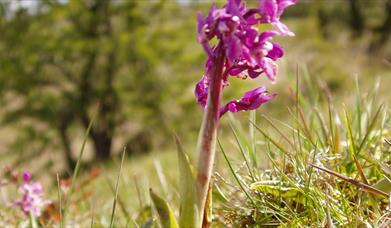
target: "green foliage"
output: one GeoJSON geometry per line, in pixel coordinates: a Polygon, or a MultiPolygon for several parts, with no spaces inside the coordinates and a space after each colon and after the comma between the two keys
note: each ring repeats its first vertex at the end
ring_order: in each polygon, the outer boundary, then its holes
{"type": "Polygon", "coordinates": [[[196,203],[196,185],[195,178],[192,167],[190,163],[189,159],[185,153],[182,145],[177,137],[175,137],[178,152],[179,178],[180,203],[179,227],[199,227],[199,220],[198,209],[196,203]]]}
{"type": "MultiPolygon", "coordinates": [[[[267,121],[262,125],[252,122],[262,139],[256,140],[257,151],[263,151],[267,158],[256,162],[262,166],[251,163],[252,168],[247,167],[248,162],[243,158],[243,154],[250,156],[253,147],[248,145],[248,137],[237,137],[237,131],[242,128],[238,122],[232,130],[236,144],[241,152],[230,160],[226,154],[234,154],[221,148],[229,168],[240,188],[234,187],[226,179],[218,184],[226,195],[235,196],[230,203],[217,206],[218,214],[223,213],[224,220],[217,224],[247,226],[262,226],[266,225],[287,226],[343,226],[354,227],[366,224],[381,225],[388,224],[384,217],[388,215],[385,209],[389,199],[389,174],[381,164],[381,160],[389,163],[390,147],[384,144],[383,139],[391,136],[390,132],[384,129],[388,128],[391,122],[387,107],[382,106],[376,107],[378,103],[373,96],[367,96],[365,100],[357,93],[358,101],[354,108],[346,108],[342,115],[331,107],[329,122],[325,122],[324,112],[315,98],[315,93],[319,92],[317,86],[307,89],[314,92],[305,99],[298,90],[295,98],[296,106],[296,111],[292,113],[292,125],[284,123],[265,117],[261,119],[267,121]],[[345,127],[339,126],[341,117],[345,118],[345,127]],[[240,160],[239,167],[235,168],[232,164],[240,160]],[[313,102],[312,106],[305,105],[313,102]]],[[[261,159],[262,155],[258,153],[257,158],[261,159]]],[[[247,134],[242,129],[241,135],[247,134]]],[[[333,108],[333,103],[328,105],[333,108]]]]}
{"type": "Polygon", "coordinates": [[[385,193],[391,192],[391,181],[386,175],[384,178],[380,180],[374,185],[372,186],[375,188],[382,191],[383,192],[387,192],[385,193]]]}
{"type": "Polygon", "coordinates": [[[172,211],[167,202],[155,194],[151,188],[150,193],[150,195],[153,203],[156,209],[157,213],[159,217],[159,221],[162,227],[163,228],[177,228],[178,226],[174,215],[172,211]]]}
{"type": "MultiPolygon", "coordinates": [[[[0,4],[0,89],[2,110],[1,123],[12,128],[19,137],[13,142],[12,153],[27,158],[49,151],[63,151],[70,167],[75,165],[75,141],[86,129],[93,113],[98,110],[97,120],[91,131],[90,139],[97,158],[106,159],[111,152],[119,152],[126,143],[130,154],[151,150],[167,145],[173,128],[185,142],[197,133],[198,123],[187,119],[201,118],[199,108],[194,104],[193,89],[194,82],[200,77],[204,58],[204,54],[195,37],[196,30],[195,15],[199,9],[209,7],[205,2],[184,3],[173,1],[87,1],[72,0],[65,3],[58,1],[38,1],[32,9],[22,8],[11,10],[9,1],[0,4]]],[[[334,36],[328,40],[322,37],[322,26],[317,23],[317,10],[321,8],[331,15],[330,26],[349,20],[349,4],[303,3],[287,11],[286,19],[297,35],[295,39],[284,41],[288,53],[292,53],[281,66],[282,78],[296,63],[299,55],[310,67],[309,73],[327,79],[333,93],[350,89],[350,72],[358,67],[366,69],[362,74],[378,74],[379,61],[375,64],[363,62],[362,55],[356,55],[355,50],[370,46],[367,37],[372,35],[371,30],[388,18],[384,10],[386,2],[372,3],[360,1],[358,5],[367,21],[363,39],[358,42],[344,42],[342,37],[349,33],[338,26],[327,29],[334,36]]],[[[277,105],[269,106],[272,112],[282,116],[280,107],[287,104],[277,98],[277,105]]],[[[233,83],[232,89],[227,90],[229,97],[238,97],[242,88],[233,83]]],[[[20,159],[14,163],[22,164],[30,159],[20,159]]],[[[281,88],[286,84],[281,81],[276,85],[281,88]]],[[[376,37],[382,37],[381,33],[376,30],[376,37]]],[[[279,87],[270,91],[280,91],[279,87]]]]}
{"type": "MultiPolygon", "coordinates": [[[[63,150],[69,166],[75,166],[73,146],[77,134],[87,128],[93,114],[97,111],[97,119],[91,129],[90,140],[97,159],[107,159],[112,152],[114,143],[125,144],[129,143],[130,154],[138,152],[133,150],[143,149],[148,150],[154,146],[167,144],[163,137],[170,137],[172,125],[179,126],[184,117],[181,106],[192,107],[188,112],[195,109],[191,90],[183,97],[183,89],[191,86],[192,77],[176,73],[173,77],[173,71],[194,71],[189,65],[202,60],[198,57],[202,50],[198,52],[193,51],[196,41],[193,37],[194,18],[192,6],[180,5],[174,2],[157,1],[152,3],[139,1],[80,1],[72,0],[65,3],[50,1],[39,1],[34,9],[28,10],[22,8],[12,11],[8,4],[0,4],[7,13],[1,15],[0,30],[2,34],[0,41],[0,93],[4,96],[0,99],[4,112],[1,123],[13,126],[20,137],[28,129],[40,137],[34,138],[35,143],[46,140],[45,149],[63,150]],[[185,23],[178,23],[173,19],[179,15],[172,12],[180,12],[180,16],[186,19],[185,23]],[[141,137],[149,140],[137,140],[141,137]],[[151,137],[152,129],[155,137],[151,137]],[[131,126],[125,128],[119,126],[131,126]]],[[[23,151],[32,144],[30,136],[23,145],[17,140],[18,149],[23,151]]],[[[28,152],[23,152],[26,157],[28,152]]]]}
{"type": "MultiPolygon", "coordinates": [[[[175,1],[113,1],[96,11],[92,7],[96,1],[72,1],[64,4],[53,1],[39,1],[35,10],[20,9],[11,12],[6,3],[0,2],[0,85],[1,125],[7,132],[1,137],[14,139],[13,147],[1,148],[1,162],[15,170],[23,168],[27,162],[34,161],[29,167],[38,175],[54,175],[51,169],[58,171],[60,158],[48,152],[73,150],[87,128],[83,113],[91,119],[96,112],[97,119],[91,130],[97,132],[106,127],[104,123],[115,122],[115,126],[108,131],[120,149],[128,140],[129,154],[147,148],[136,144],[156,144],[155,153],[126,160],[122,177],[118,175],[119,162],[110,162],[100,167],[105,174],[90,181],[88,172],[74,171],[74,186],[66,193],[59,180],[58,190],[45,181],[44,187],[54,204],[54,210],[44,212],[56,214],[64,206],[67,214],[64,224],[76,224],[83,227],[109,227],[110,223],[115,227],[156,227],[157,223],[151,205],[148,189],[151,185],[156,192],[164,193],[164,199],[152,196],[175,227],[174,214],[178,214],[180,227],[194,217],[191,200],[195,188],[191,188],[191,167],[184,153],[178,153],[180,164],[176,164],[175,151],[161,146],[171,144],[171,129],[179,133],[187,151],[193,151],[195,134],[199,127],[201,112],[194,102],[193,85],[200,76],[204,58],[201,47],[196,42],[195,14],[198,9],[210,5],[194,3],[179,4],[175,1]],[[80,90],[82,74],[88,74],[89,89],[80,90]],[[102,116],[102,105],[116,107],[102,116]],[[162,163],[162,169],[157,169],[153,162],[157,157],[162,163]],[[117,187],[109,181],[116,178],[122,185],[117,187]],[[108,79],[112,80],[113,98],[110,94],[108,79]],[[169,208],[168,203],[183,206],[169,208]],[[176,169],[171,167],[180,167],[180,180],[176,169]],[[87,91],[88,99],[81,99],[87,91]]],[[[373,30],[386,21],[385,1],[357,1],[363,12],[365,29],[361,37],[351,37],[355,30],[347,31],[350,21],[349,1],[339,2],[300,1],[297,7],[290,9],[285,20],[297,36],[283,42],[287,55],[279,64],[279,82],[275,85],[266,84],[271,91],[279,94],[274,101],[257,112],[252,112],[249,122],[247,114],[238,113],[222,120],[219,137],[221,153],[217,159],[213,188],[213,226],[276,226],[357,227],[367,225],[387,227],[387,207],[389,200],[382,195],[390,193],[390,142],[390,120],[388,103],[381,105],[380,99],[389,100],[389,58],[367,51],[373,42],[382,38],[380,30],[373,30]],[[323,27],[319,24],[318,11],[322,7],[330,17],[329,23],[323,27]],[[296,86],[288,82],[296,70],[301,73],[296,86]],[[383,76],[377,82],[375,76],[383,76]]],[[[25,226],[23,214],[7,206],[17,191],[10,171],[5,171],[0,177],[0,186],[5,193],[6,200],[0,204],[0,226],[25,226]]],[[[42,226],[56,226],[61,222],[45,216],[38,221],[42,226]]],[[[244,89],[232,82],[228,96],[237,97],[244,89]]],[[[390,44],[387,40],[380,52],[388,53],[390,44]]],[[[253,84],[264,83],[254,79],[253,84]]],[[[90,137],[85,148],[93,141],[90,137]]],[[[82,164],[81,155],[77,162],[82,164]]]]}

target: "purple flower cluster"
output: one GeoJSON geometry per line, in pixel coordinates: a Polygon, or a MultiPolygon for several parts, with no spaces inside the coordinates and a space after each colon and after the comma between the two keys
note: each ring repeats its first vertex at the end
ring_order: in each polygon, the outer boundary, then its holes
{"type": "MultiPolygon", "coordinates": [[[[214,4],[211,8],[208,15],[204,18],[198,14],[198,39],[208,56],[205,73],[196,86],[195,93],[198,102],[204,109],[207,101],[211,74],[212,69],[215,65],[218,48],[220,45],[224,51],[223,88],[229,84],[228,77],[231,76],[244,79],[248,77],[253,79],[264,73],[270,80],[274,81],[277,73],[277,66],[275,61],[282,57],[284,52],[280,45],[271,41],[273,36],[280,35],[284,35],[293,36],[294,34],[284,24],[280,22],[280,18],[285,8],[296,3],[298,0],[259,0],[258,8],[246,8],[246,1],[238,0],[228,0],[227,4],[219,9],[214,4]],[[258,28],[260,24],[270,24],[271,29],[260,32],[258,28]],[[214,47],[211,43],[216,39],[217,43],[214,47]]],[[[276,94],[268,94],[264,87],[259,87],[244,94],[241,99],[228,102],[220,111],[220,116],[228,111],[235,112],[243,110],[252,110],[267,102],[273,98],[276,94]]]]}
{"type": "Polygon", "coordinates": [[[42,187],[40,183],[36,182],[31,182],[31,174],[27,171],[23,173],[23,183],[19,190],[19,191],[22,195],[22,197],[19,201],[18,199],[15,204],[27,215],[31,214],[36,217],[40,216],[44,207],[50,203],[50,201],[49,200],[45,200],[42,198],[43,194],[42,187]]]}

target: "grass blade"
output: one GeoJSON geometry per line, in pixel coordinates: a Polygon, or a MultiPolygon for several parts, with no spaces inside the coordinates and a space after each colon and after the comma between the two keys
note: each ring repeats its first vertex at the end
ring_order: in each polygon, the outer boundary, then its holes
{"type": "Polygon", "coordinates": [[[230,122],[230,127],[232,132],[233,132],[236,142],[239,148],[239,150],[244,160],[250,176],[253,181],[255,181],[254,175],[251,168],[243,147],[234,128],[230,122]]]}
{"type": "Polygon", "coordinates": [[[326,214],[328,226],[330,228],[335,228],[335,227],[332,220],[330,212],[330,205],[329,198],[328,189],[325,194],[326,195],[325,199],[326,197],[326,214]]]}
{"type": "Polygon", "coordinates": [[[91,217],[90,228],[92,228],[94,227],[94,215],[93,213],[91,217]]]}
{"type": "Polygon", "coordinates": [[[279,144],[272,138],[267,134],[260,128],[257,125],[250,121],[250,123],[252,123],[259,132],[266,138],[275,146],[285,154],[289,156],[290,155],[288,151],[279,144]]]}
{"type": "Polygon", "coordinates": [[[156,158],[153,162],[156,172],[157,175],[161,186],[164,194],[166,197],[168,194],[168,189],[167,184],[166,177],[163,171],[160,161],[157,159],[156,158]]]}
{"type": "MultiPolygon", "coordinates": [[[[256,168],[258,167],[257,160],[257,156],[256,141],[255,132],[255,128],[250,122],[249,125],[249,130],[251,146],[250,152],[250,156],[254,165],[255,169],[256,168]]],[[[250,121],[254,123],[256,123],[256,110],[252,110],[251,112],[250,110],[250,121]]]]}
{"type": "Polygon", "coordinates": [[[76,164],[74,169],[70,187],[69,194],[66,199],[65,202],[63,214],[64,222],[66,221],[66,215],[67,209],[69,202],[70,198],[72,195],[74,191],[76,181],[80,170],[81,162],[85,148],[88,138],[90,132],[95,119],[96,115],[94,115],[89,124],[86,130],[80,150],[76,164]]]}
{"type": "Polygon", "coordinates": [[[274,122],[265,115],[262,115],[263,118],[278,132],[280,136],[284,138],[290,145],[293,149],[294,147],[293,141],[292,143],[291,141],[284,133],[283,135],[282,131],[273,123],[274,122]]]}
{"type": "MultiPolygon", "coordinates": [[[[360,91],[358,79],[358,78],[357,74],[355,79],[356,95],[356,106],[357,120],[357,124],[358,136],[360,140],[362,136],[362,128],[361,124],[362,116],[362,111],[361,104],[360,91]]],[[[360,151],[359,149],[358,151],[360,151]]]]}
{"type": "Polygon", "coordinates": [[[364,191],[381,196],[386,197],[384,198],[389,198],[389,194],[386,193],[373,187],[366,184],[360,182],[356,180],[333,171],[326,168],[320,167],[316,165],[312,164],[309,165],[313,166],[313,167],[318,169],[335,176],[360,188],[364,191]]]}
{"type": "Polygon", "coordinates": [[[64,224],[62,212],[62,196],[61,192],[60,181],[59,175],[57,172],[56,178],[57,182],[58,194],[59,210],[60,218],[60,228],[63,228],[64,226],[64,224]]]}
{"type": "Polygon", "coordinates": [[[123,151],[121,161],[119,172],[117,178],[115,189],[115,197],[113,201],[113,205],[111,217],[110,222],[110,226],[108,227],[112,228],[113,227],[115,211],[117,202],[119,186],[119,184],[122,168],[123,168],[123,164],[125,157],[126,152],[126,148],[124,148],[123,151]]]}
{"type": "Polygon", "coordinates": [[[140,210],[143,210],[144,206],[141,193],[140,186],[138,182],[138,180],[136,176],[134,176],[134,181],[137,194],[137,198],[139,203],[140,210]]]}
{"type": "MultiPolygon", "coordinates": [[[[120,196],[118,194],[117,201],[119,206],[122,212],[126,218],[127,220],[131,219],[129,215],[130,215],[128,211],[126,209],[125,203],[122,201],[120,196]]],[[[106,181],[113,195],[115,195],[116,190],[115,189],[115,188],[110,181],[111,180],[107,177],[109,176],[104,176],[106,177],[106,181]]]]}
{"type": "Polygon", "coordinates": [[[346,108],[344,108],[344,112],[345,122],[346,127],[349,140],[350,150],[352,154],[357,154],[357,149],[353,134],[352,132],[350,119],[346,110],[346,108]]]}
{"type": "Polygon", "coordinates": [[[223,148],[219,139],[217,139],[218,144],[227,163],[232,174],[242,190],[250,201],[255,205],[257,205],[256,204],[253,198],[252,198],[244,187],[243,184],[238,177],[233,168],[233,167],[226,154],[224,148],[223,148]]]}
{"type": "Polygon", "coordinates": [[[360,176],[364,183],[368,185],[369,183],[365,175],[362,167],[359,161],[355,155],[353,154],[354,161],[358,170],[360,176]]]}
{"type": "Polygon", "coordinates": [[[360,144],[357,151],[358,151],[358,153],[362,150],[366,143],[370,134],[374,128],[375,125],[379,116],[379,113],[380,115],[382,108],[383,110],[383,105],[381,105],[378,109],[370,124],[368,129],[364,137],[364,138],[360,144]]]}

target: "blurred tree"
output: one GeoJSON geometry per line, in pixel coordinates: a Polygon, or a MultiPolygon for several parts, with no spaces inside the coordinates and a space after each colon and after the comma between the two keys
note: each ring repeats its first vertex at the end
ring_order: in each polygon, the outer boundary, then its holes
{"type": "Polygon", "coordinates": [[[364,0],[348,0],[350,1],[321,2],[318,7],[318,23],[324,37],[328,39],[333,33],[328,25],[334,24],[334,25],[338,24],[349,28],[354,38],[358,38],[366,34],[371,34],[371,41],[369,47],[369,51],[376,51],[387,45],[391,35],[391,0],[368,1],[364,0]]]}
{"type": "Polygon", "coordinates": [[[372,42],[370,48],[370,50],[375,51],[379,50],[381,47],[385,45],[387,41],[390,41],[391,33],[391,0],[386,0],[384,7],[385,12],[386,16],[381,24],[374,28],[375,36],[375,37],[372,42]]]}
{"type": "Polygon", "coordinates": [[[354,0],[349,0],[350,10],[350,26],[355,36],[360,36],[363,34],[365,23],[364,18],[361,11],[362,9],[362,7],[360,5],[360,1],[354,0]]]}
{"type": "MultiPolygon", "coordinates": [[[[172,99],[166,95],[173,79],[165,77],[170,73],[163,61],[176,61],[169,57],[182,55],[181,42],[175,43],[173,31],[161,25],[165,21],[158,21],[163,17],[175,18],[175,12],[181,5],[170,3],[169,10],[162,14],[166,1],[158,1],[146,4],[141,1],[90,0],[86,1],[71,0],[65,3],[61,1],[37,1],[33,9],[20,8],[12,11],[9,4],[0,4],[0,86],[1,102],[5,111],[3,118],[3,124],[15,123],[33,132],[34,136],[41,135],[48,141],[58,141],[64,152],[69,168],[73,167],[75,163],[71,144],[75,139],[75,129],[86,129],[95,115],[94,123],[89,134],[96,160],[104,160],[109,158],[113,147],[113,141],[119,126],[129,123],[139,128],[134,140],[129,140],[131,148],[151,149],[151,145],[133,145],[138,143],[145,144],[152,144],[151,132],[159,131],[168,132],[170,127],[165,116],[165,104],[172,99]],[[162,45],[159,39],[170,41],[173,46],[162,45]]],[[[192,27],[187,30],[193,35],[192,27]]]]}

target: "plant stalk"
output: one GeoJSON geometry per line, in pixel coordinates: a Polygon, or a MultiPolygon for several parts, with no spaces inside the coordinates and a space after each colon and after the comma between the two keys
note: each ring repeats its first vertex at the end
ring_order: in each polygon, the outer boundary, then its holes
{"type": "Polygon", "coordinates": [[[222,82],[224,63],[224,49],[221,42],[216,48],[216,56],[214,56],[214,65],[208,76],[210,80],[207,103],[203,118],[202,126],[199,133],[197,146],[198,162],[198,166],[196,182],[197,190],[197,203],[200,219],[199,221],[203,221],[206,201],[214,164],[216,147],[217,129],[219,124],[220,114],[220,104],[222,92],[222,82]]]}
{"type": "Polygon", "coordinates": [[[31,227],[34,228],[38,228],[38,226],[36,218],[30,210],[29,216],[30,222],[31,227]]]}

